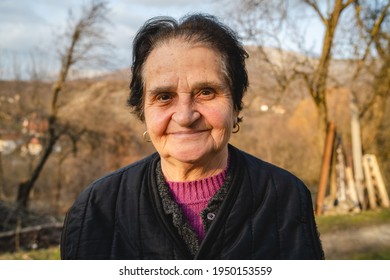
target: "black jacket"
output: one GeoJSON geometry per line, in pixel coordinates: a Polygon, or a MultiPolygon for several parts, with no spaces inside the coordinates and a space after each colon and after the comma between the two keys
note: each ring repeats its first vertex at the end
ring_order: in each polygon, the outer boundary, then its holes
{"type": "Polygon", "coordinates": [[[164,213],[156,184],[156,164],[160,159],[157,153],[100,179],[87,188],[78,198],[67,214],[64,226],[61,243],[61,259],[243,259],[320,259],[324,257],[314,218],[310,193],[301,181],[291,174],[284,170],[262,161],[229,145],[233,173],[232,184],[195,257],[191,255],[188,249],[172,223],[172,219],[164,213]]]}

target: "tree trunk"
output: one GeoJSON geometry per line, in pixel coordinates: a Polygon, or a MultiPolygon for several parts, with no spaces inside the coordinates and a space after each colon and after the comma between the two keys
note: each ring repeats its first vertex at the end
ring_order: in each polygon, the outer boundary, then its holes
{"type": "Polygon", "coordinates": [[[68,76],[69,71],[74,64],[88,60],[88,56],[94,48],[104,46],[103,37],[101,33],[104,29],[101,29],[100,23],[107,21],[106,12],[107,14],[107,3],[100,1],[92,1],[90,5],[84,7],[81,17],[77,21],[70,20],[69,29],[64,37],[67,43],[61,48],[63,52],[61,56],[61,68],[52,89],[51,113],[48,120],[49,124],[49,128],[48,135],[49,141],[39,162],[33,171],[31,177],[28,181],[20,183],[16,200],[17,209],[24,210],[27,208],[30,193],[43,169],[44,166],[52,152],[55,144],[61,135],[65,133],[58,125],[57,120],[59,107],[58,100],[68,76]]]}
{"type": "Polygon", "coordinates": [[[341,14],[345,8],[345,7],[342,1],[335,1],[333,10],[328,18],[324,18],[319,8],[315,3],[308,1],[307,2],[319,15],[326,27],[321,54],[318,65],[314,73],[310,88],[310,93],[315,103],[319,119],[319,137],[318,142],[321,151],[323,150],[325,139],[327,132],[327,126],[329,121],[328,114],[326,96],[327,91],[326,90],[329,70],[332,57],[333,41],[334,43],[335,32],[338,25],[341,14]]]}
{"type": "Polygon", "coordinates": [[[326,95],[324,94],[323,93],[321,101],[316,101],[316,107],[318,115],[318,141],[318,146],[320,151],[323,151],[327,132],[328,121],[328,112],[326,102],[326,95]]]}
{"type": "Polygon", "coordinates": [[[386,110],[387,99],[389,98],[390,92],[390,55],[386,62],[382,66],[380,70],[379,75],[376,76],[375,81],[374,95],[366,110],[362,112],[361,117],[363,141],[363,149],[366,151],[375,151],[375,140],[382,124],[386,110]]]}
{"type": "Polygon", "coordinates": [[[29,180],[19,184],[17,197],[16,200],[17,208],[20,210],[26,210],[28,205],[30,194],[31,191],[40,174],[41,173],[46,162],[51,154],[56,143],[58,139],[54,131],[53,125],[54,121],[53,119],[50,123],[50,132],[49,141],[40,160],[38,164],[33,171],[31,176],[29,180]]]}

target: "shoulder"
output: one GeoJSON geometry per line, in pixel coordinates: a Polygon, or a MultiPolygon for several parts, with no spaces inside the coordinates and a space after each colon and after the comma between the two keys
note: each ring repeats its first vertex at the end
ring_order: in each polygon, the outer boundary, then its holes
{"type": "Polygon", "coordinates": [[[312,203],[311,193],[302,180],[290,172],[284,169],[262,160],[242,151],[236,149],[237,157],[238,158],[237,163],[238,168],[244,168],[247,178],[245,182],[246,187],[251,189],[254,196],[259,201],[268,202],[273,202],[270,204],[277,206],[278,211],[284,212],[284,210],[298,213],[296,214],[305,216],[308,212],[313,210],[312,203]]]}
{"type": "Polygon", "coordinates": [[[148,167],[151,162],[156,156],[156,153],[143,159],[108,174],[95,181],[82,191],[75,201],[71,208],[70,207],[69,212],[76,212],[80,215],[76,215],[80,218],[84,216],[84,212],[88,209],[101,209],[97,212],[107,211],[110,212],[114,210],[117,199],[118,193],[125,188],[131,192],[142,184],[139,184],[145,175],[148,167]]]}
{"type": "Polygon", "coordinates": [[[234,150],[236,161],[235,165],[239,168],[244,169],[245,175],[248,178],[244,179],[246,188],[250,188],[253,195],[261,201],[267,197],[273,197],[277,203],[281,208],[290,207],[294,208],[299,211],[299,207],[308,208],[312,208],[312,200],[311,193],[302,180],[290,172],[273,164],[266,162],[254,156],[233,147],[234,150]]]}
{"type": "Polygon", "coordinates": [[[91,183],[80,195],[79,198],[85,198],[91,194],[98,195],[103,195],[106,197],[110,193],[117,192],[120,187],[134,183],[141,179],[145,174],[146,170],[153,159],[158,155],[153,154],[145,158],[107,174],[91,183]]]}
{"type": "MultiPolygon", "coordinates": [[[[288,259],[323,259],[323,254],[321,244],[319,239],[315,221],[312,200],[310,191],[300,179],[289,171],[262,160],[254,156],[234,148],[233,150],[236,155],[237,162],[235,164],[237,168],[244,169],[244,187],[251,190],[253,205],[254,209],[252,213],[256,213],[255,219],[259,220],[264,213],[268,213],[272,217],[276,227],[275,235],[278,236],[281,258],[288,259]]],[[[263,229],[265,225],[263,223],[260,228],[263,229]]]]}
{"type": "Polygon", "coordinates": [[[110,182],[120,181],[124,176],[134,176],[145,170],[157,155],[155,152],[154,154],[142,159],[127,166],[121,168],[113,172],[107,174],[95,181],[90,185],[93,187],[103,185],[110,182]]]}
{"type": "Polygon", "coordinates": [[[231,151],[236,154],[237,166],[245,166],[248,171],[250,176],[258,178],[266,179],[270,181],[276,186],[292,185],[306,189],[304,184],[297,176],[286,170],[282,168],[270,163],[263,160],[245,152],[234,147],[231,147],[231,151]]]}
{"type": "MultiPolygon", "coordinates": [[[[148,157],[108,174],[97,180],[83,190],[67,213],[63,229],[61,241],[61,259],[68,259],[82,258],[91,259],[107,259],[112,238],[116,209],[120,192],[124,192],[130,195],[136,193],[142,179],[145,175],[150,164],[156,156],[156,153],[148,157]],[[99,246],[93,242],[100,239],[99,246]],[[90,238],[94,236],[94,241],[90,238]]],[[[126,197],[127,204],[131,198],[126,197]]],[[[128,207],[133,207],[129,204],[128,207]]]]}

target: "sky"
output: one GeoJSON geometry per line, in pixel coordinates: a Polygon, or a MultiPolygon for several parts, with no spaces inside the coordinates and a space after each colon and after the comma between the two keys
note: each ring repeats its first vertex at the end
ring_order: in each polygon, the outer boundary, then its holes
{"type": "MultiPolygon", "coordinates": [[[[65,29],[70,8],[77,16],[83,4],[89,4],[87,0],[68,0],[64,1],[58,0],[0,0],[0,63],[7,64],[8,71],[3,69],[3,76],[12,75],[11,69],[15,63],[24,64],[19,61],[28,60],[32,53],[39,53],[44,59],[55,60],[55,38],[65,29]]],[[[129,67],[130,61],[132,40],[134,35],[147,19],[155,16],[168,15],[177,18],[192,12],[201,12],[215,14],[215,1],[199,0],[119,0],[108,0],[110,11],[109,17],[111,24],[107,30],[110,43],[114,46],[115,58],[114,67],[119,68],[129,67]]]]}
{"type": "MultiPolygon", "coordinates": [[[[45,60],[45,64],[55,68],[57,36],[65,30],[66,24],[70,9],[77,15],[83,4],[88,4],[88,0],[10,0],[0,0],[0,79],[12,75],[13,69],[27,67],[27,62],[31,57],[32,53],[40,59],[45,60]]],[[[223,10],[223,0],[107,0],[110,8],[109,18],[112,22],[108,29],[108,38],[111,44],[116,47],[112,50],[115,58],[111,67],[118,68],[124,68],[130,66],[132,40],[134,35],[147,19],[161,15],[167,15],[179,18],[187,13],[200,12],[213,14],[219,17],[223,22],[227,23],[226,14],[223,10]]]]}

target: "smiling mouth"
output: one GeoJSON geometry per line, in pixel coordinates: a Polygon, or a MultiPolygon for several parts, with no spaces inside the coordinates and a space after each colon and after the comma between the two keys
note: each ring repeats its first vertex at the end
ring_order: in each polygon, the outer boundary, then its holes
{"type": "Polygon", "coordinates": [[[199,135],[203,133],[210,131],[208,130],[193,130],[189,131],[180,131],[168,133],[168,134],[179,137],[189,137],[199,135]]]}

